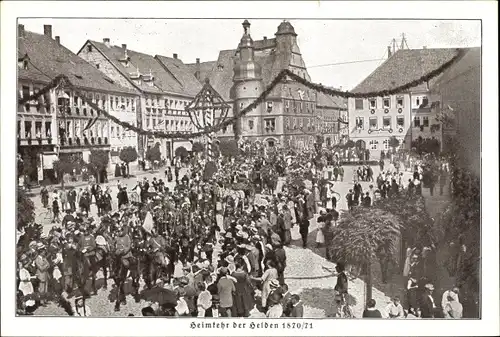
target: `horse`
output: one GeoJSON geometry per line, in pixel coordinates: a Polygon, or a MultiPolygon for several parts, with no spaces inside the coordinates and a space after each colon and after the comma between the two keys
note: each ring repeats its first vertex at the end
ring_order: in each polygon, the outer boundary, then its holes
{"type": "Polygon", "coordinates": [[[98,246],[95,251],[90,254],[85,254],[77,251],[77,266],[78,286],[81,292],[83,293],[85,289],[88,278],[91,277],[92,281],[91,286],[92,294],[97,295],[97,290],[95,284],[97,272],[102,268],[103,269],[104,283],[103,289],[107,289],[108,272],[109,258],[109,253],[102,248],[98,246]]]}
{"type": "MultiPolygon", "coordinates": [[[[124,285],[127,280],[129,273],[132,280],[132,285],[134,289],[134,296],[138,299],[139,286],[139,282],[141,274],[139,272],[139,267],[140,267],[138,258],[135,256],[125,257],[122,255],[115,255],[115,271],[113,277],[114,281],[117,291],[117,297],[114,310],[118,312],[120,309],[120,303],[126,303],[126,295],[124,289],[124,285]]],[[[131,237],[128,233],[124,235],[129,236],[131,243],[131,253],[134,248],[134,243],[131,238],[131,237]]]]}

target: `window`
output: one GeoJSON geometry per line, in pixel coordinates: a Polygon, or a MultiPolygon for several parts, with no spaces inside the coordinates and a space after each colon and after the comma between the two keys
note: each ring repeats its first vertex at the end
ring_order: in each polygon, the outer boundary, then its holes
{"type": "Polygon", "coordinates": [[[376,109],[377,107],[377,100],[374,98],[369,100],[370,104],[370,109],[376,109]]]}
{"type": "Polygon", "coordinates": [[[397,126],[400,127],[404,127],[404,117],[402,116],[398,116],[397,119],[397,126]]]}
{"type": "Polygon", "coordinates": [[[404,101],[403,97],[397,97],[396,100],[397,104],[397,108],[403,108],[404,106],[404,101]]]}
{"type": "Polygon", "coordinates": [[[297,113],[297,104],[296,103],[298,102],[292,101],[293,105],[293,113],[297,113]]]}
{"type": "Polygon", "coordinates": [[[284,100],[285,106],[285,112],[288,113],[289,113],[289,102],[288,100],[284,100]]]}
{"type": "Polygon", "coordinates": [[[362,117],[356,117],[356,128],[360,130],[364,129],[364,118],[362,117]]]}
{"type": "Polygon", "coordinates": [[[369,145],[370,145],[370,149],[373,150],[377,150],[378,146],[378,140],[370,140],[369,145]]]}
{"type": "Polygon", "coordinates": [[[391,127],[391,117],[383,117],[383,128],[386,129],[390,129],[391,127]]]}
{"type": "Polygon", "coordinates": [[[266,118],[265,120],[264,118],[265,126],[266,131],[274,131],[276,126],[275,123],[275,119],[273,118],[266,118]]]}
{"type": "Polygon", "coordinates": [[[358,110],[362,110],[364,109],[363,100],[364,99],[355,99],[355,109],[358,110]]]}
{"type": "Polygon", "coordinates": [[[45,135],[47,138],[51,138],[51,122],[45,122],[45,135]]]}
{"type": "Polygon", "coordinates": [[[98,64],[96,64],[96,68],[99,69],[100,67],[100,65],[98,64]]]}
{"type": "Polygon", "coordinates": [[[35,122],[35,135],[37,138],[41,138],[42,136],[42,122],[35,122]]]}
{"type": "Polygon", "coordinates": [[[24,70],[28,70],[28,60],[23,60],[23,68],[24,70]]]}
{"type": "Polygon", "coordinates": [[[390,108],[390,98],[384,98],[383,101],[383,105],[384,109],[386,109],[390,108]]]}
{"type": "Polygon", "coordinates": [[[92,45],[87,45],[87,50],[88,52],[92,52],[92,45]]]}
{"type": "Polygon", "coordinates": [[[114,137],[114,128],[115,127],[111,126],[110,131],[111,137],[114,137]]]}
{"type": "Polygon", "coordinates": [[[388,150],[389,148],[389,139],[387,139],[383,141],[384,146],[384,150],[388,150]]]}
{"type": "Polygon", "coordinates": [[[423,116],[423,126],[425,127],[429,127],[429,117],[427,116],[423,116]]]}
{"type": "Polygon", "coordinates": [[[370,117],[369,120],[369,127],[371,130],[378,129],[378,124],[377,117],[370,117]]]}
{"type": "Polygon", "coordinates": [[[267,102],[267,111],[269,114],[272,110],[273,106],[273,102],[267,102]]]}
{"type": "Polygon", "coordinates": [[[420,107],[427,107],[429,102],[428,103],[428,99],[425,95],[422,99],[422,106],[420,107]]]}
{"type": "Polygon", "coordinates": [[[414,117],[414,127],[420,127],[421,123],[420,125],[420,117],[414,117]]]}
{"type": "Polygon", "coordinates": [[[150,126],[150,121],[148,117],[146,120],[146,127],[149,128],[150,126]]]}
{"type": "Polygon", "coordinates": [[[248,122],[248,126],[250,130],[253,130],[254,126],[254,122],[253,120],[249,120],[248,122]]]}
{"type": "Polygon", "coordinates": [[[110,97],[110,105],[111,109],[114,109],[114,103],[113,105],[114,101],[112,97],[110,97]]]}
{"type": "Polygon", "coordinates": [[[29,97],[30,95],[30,90],[29,86],[22,86],[22,97],[25,98],[29,97]]]}
{"type": "Polygon", "coordinates": [[[25,134],[25,138],[31,138],[31,129],[32,125],[30,121],[25,121],[24,125],[25,127],[24,126],[25,134]]]}

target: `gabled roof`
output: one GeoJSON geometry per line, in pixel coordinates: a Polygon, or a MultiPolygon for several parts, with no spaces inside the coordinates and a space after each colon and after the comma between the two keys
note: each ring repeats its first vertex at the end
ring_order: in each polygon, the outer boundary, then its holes
{"type": "MultiPolygon", "coordinates": [[[[417,79],[437,68],[451,59],[456,55],[458,49],[452,48],[446,48],[442,49],[409,49],[399,50],[389,58],[356,87],[351,92],[358,93],[383,90],[392,87],[396,87],[417,79]]],[[[426,83],[420,86],[413,88],[414,91],[422,90],[426,90],[426,83]]]]}
{"type": "Polygon", "coordinates": [[[213,87],[226,101],[230,100],[230,91],[233,84],[233,70],[234,64],[235,50],[221,50],[218,59],[209,77],[210,83],[213,87]]]}
{"type": "Polygon", "coordinates": [[[322,107],[335,108],[339,109],[340,110],[347,110],[347,103],[345,99],[341,97],[328,95],[318,91],[317,96],[317,105],[322,107]]]}
{"type": "Polygon", "coordinates": [[[171,93],[190,96],[194,96],[201,87],[189,70],[189,68],[184,65],[181,60],[176,59],[172,59],[158,55],[157,57],[150,55],[127,49],[127,55],[129,59],[129,64],[127,68],[120,60],[124,58],[125,50],[120,46],[110,45],[108,48],[104,43],[90,40],[87,42],[90,43],[99,51],[114,65],[117,70],[139,89],[144,92],[157,94],[162,93],[171,93]],[[143,75],[148,75],[151,73],[154,78],[152,86],[142,81],[140,85],[134,83],[130,75],[138,71],[143,75]]]}
{"type": "Polygon", "coordinates": [[[175,78],[176,82],[175,85],[177,89],[177,84],[180,84],[180,88],[181,92],[189,95],[194,96],[201,90],[202,86],[191,71],[191,69],[187,66],[179,59],[171,58],[159,55],[155,55],[155,59],[175,78]]]}
{"type": "Polygon", "coordinates": [[[441,86],[445,85],[451,80],[456,78],[461,75],[469,74],[474,71],[481,73],[481,47],[474,47],[472,48],[468,48],[465,54],[460,59],[441,74],[436,80],[434,84],[431,88],[433,90],[439,90],[441,86]]]}
{"type": "Polygon", "coordinates": [[[29,54],[30,63],[27,70],[19,70],[19,76],[26,77],[34,76],[33,79],[46,80],[50,77],[50,81],[59,75],[66,75],[74,86],[102,91],[128,93],[134,93],[130,90],[122,87],[115,83],[109,78],[90,64],[48,36],[25,31],[22,37],[18,37],[18,55],[22,55],[29,54]]]}
{"type": "MultiPolygon", "coordinates": [[[[205,79],[205,78],[209,77],[213,69],[217,62],[218,61],[210,61],[208,62],[200,62],[199,65],[200,69],[198,70],[200,71],[199,78],[199,82],[203,83],[205,79]]],[[[196,63],[192,63],[190,64],[185,64],[188,68],[191,73],[191,74],[195,74],[197,70],[197,65],[196,63]]]]}

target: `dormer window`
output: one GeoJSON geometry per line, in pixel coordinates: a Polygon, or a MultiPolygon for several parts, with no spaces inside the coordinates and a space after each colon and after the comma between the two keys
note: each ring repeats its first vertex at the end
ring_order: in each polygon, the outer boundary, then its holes
{"type": "Polygon", "coordinates": [[[28,70],[28,60],[24,59],[26,60],[23,60],[23,68],[24,70],[28,70]]]}

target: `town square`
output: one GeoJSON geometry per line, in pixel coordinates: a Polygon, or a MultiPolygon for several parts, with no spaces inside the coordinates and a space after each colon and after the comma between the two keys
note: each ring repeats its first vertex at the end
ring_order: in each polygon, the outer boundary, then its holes
{"type": "MultiPolygon", "coordinates": [[[[16,312],[18,316],[140,317],[145,316],[170,317],[404,319],[481,319],[481,25],[471,22],[397,22],[398,31],[386,30],[377,49],[361,39],[377,35],[390,21],[373,21],[373,34],[366,20],[357,21],[363,29],[355,48],[345,60],[313,58],[313,54],[326,53],[317,34],[330,34],[336,22],[279,19],[185,20],[184,25],[226,31],[229,37],[219,44],[194,48],[189,42],[200,31],[184,29],[185,51],[150,47],[116,28],[112,37],[105,19],[93,19],[91,32],[73,38],[61,27],[80,26],[78,19],[18,19],[17,30],[17,125],[16,312]],[[181,57],[196,48],[210,50],[211,59],[181,57]],[[263,26],[273,29],[261,36],[263,26]]],[[[151,29],[140,38],[178,36],[183,20],[123,21],[119,24],[151,29]]],[[[195,320],[193,324],[219,324],[195,320]]]]}

